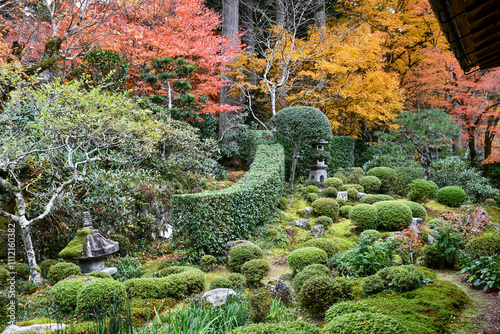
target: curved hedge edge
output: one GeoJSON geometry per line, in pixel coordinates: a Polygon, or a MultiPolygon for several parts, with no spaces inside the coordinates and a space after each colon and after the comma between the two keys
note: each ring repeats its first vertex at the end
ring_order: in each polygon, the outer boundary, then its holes
{"type": "Polygon", "coordinates": [[[188,253],[197,257],[208,254],[221,257],[225,254],[224,246],[229,241],[248,238],[249,234],[259,225],[263,225],[276,210],[278,201],[282,193],[284,178],[284,148],[279,144],[262,144],[257,147],[254,159],[249,171],[245,174],[241,180],[229,188],[223,190],[173,196],[172,201],[173,206],[171,220],[175,229],[174,234],[174,244],[183,247],[188,253]]]}

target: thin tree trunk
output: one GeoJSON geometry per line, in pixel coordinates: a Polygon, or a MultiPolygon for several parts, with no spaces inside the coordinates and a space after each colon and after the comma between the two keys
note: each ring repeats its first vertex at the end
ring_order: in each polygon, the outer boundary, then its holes
{"type": "Polygon", "coordinates": [[[33,283],[37,284],[41,283],[41,279],[40,275],[37,270],[37,266],[36,257],[32,242],[31,235],[30,227],[25,225],[27,224],[25,217],[21,217],[19,224],[21,228],[21,232],[25,249],[27,260],[28,258],[28,264],[30,268],[30,279],[33,283]]]}
{"type": "Polygon", "coordinates": [[[276,13],[276,24],[282,26],[285,24],[285,11],[284,0],[276,0],[276,9],[275,7],[276,13]]]}
{"type": "Polygon", "coordinates": [[[475,134],[470,131],[469,130],[468,137],[468,145],[470,157],[471,165],[472,167],[477,169],[478,166],[477,165],[478,159],[476,147],[475,134]]]}
{"type": "Polygon", "coordinates": [[[293,158],[290,175],[289,184],[289,188],[293,188],[295,177],[296,169],[299,157],[299,155],[300,151],[296,145],[294,145],[293,152],[293,158]]]}
{"type": "MultiPolygon", "coordinates": [[[[495,137],[495,133],[493,131],[498,124],[499,120],[500,122],[500,117],[496,117],[490,116],[488,119],[487,127],[485,132],[484,141],[484,156],[486,160],[491,154],[492,152],[492,144],[495,137]]],[[[484,165],[483,166],[483,176],[485,177],[489,177],[491,170],[491,164],[486,164],[484,165]]]]}
{"type": "Polygon", "coordinates": [[[326,22],[325,2],[325,0],[315,0],[316,10],[315,17],[315,21],[318,28],[324,27],[326,22]]]}

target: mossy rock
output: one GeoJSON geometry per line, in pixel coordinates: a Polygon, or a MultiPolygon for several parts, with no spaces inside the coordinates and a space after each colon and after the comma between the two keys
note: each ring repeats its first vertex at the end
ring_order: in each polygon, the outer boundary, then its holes
{"type": "Polygon", "coordinates": [[[87,243],[87,236],[91,235],[93,230],[85,229],[77,230],[77,234],[74,239],[70,241],[68,245],[59,253],[59,257],[67,259],[72,259],[77,257],[81,255],[85,256],[87,254],[83,254],[84,249],[83,245],[87,243]]]}

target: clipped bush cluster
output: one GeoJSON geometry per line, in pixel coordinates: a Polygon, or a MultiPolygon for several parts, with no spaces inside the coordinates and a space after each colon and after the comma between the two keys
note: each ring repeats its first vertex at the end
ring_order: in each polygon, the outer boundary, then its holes
{"type": "Polygon", "coordinates": [[[202,257],[200,261],[200,267],[202,271],[207,272],[213,270],[217,268],[217,260],[214,256],[210,255],[206,255],[202,257]]]}
{"type": "Polygon", "coordinates": [[[78,293],[83,286],[87,283],[82,279],[77,278],[73,279],[63,280],[58,282],[51,288],[49,292],[53,299],[57,307],[57,310],[64,313],[68,313],[76,309],[77,305],[77,301],[78,293]]]}
{"type": "Polygon", "coordinates": [[[435,198],[438,191],[438,187],[435,183],[431,181],[427,181],[423,179],[417,179],[412,181],[409,185],[409,192],[407,197],[411,201],[422,203],[426,202],[435,198]]]}
{"type": "Polygon", "coordinates": [[[420,204],[412,201],[397,201],[403,203],[409,207],[411,211],[413,219],[414,218],[420,218],[424,220],[424,222],[427,218],[427,212],[424,207],[420,204]]]}
{"type": "Polygon", "coordinates": [[[358,196],[358,190],[354,188],[349,188],[347,189],[348,199],[351,201],[356,201],[358,196]]]}
{"type": "Polygon", "coordinates": [[[375,176],[381,181],[380,192],[385,193],[387,193],[390,189],[396,185],[397,180],[397,176],[396,172],[393,168],[387,167],[376,167],[369,170],[368,169],[367,175],[370,176],[375,176]]]}
{"type": "Polygon", "coordinates": [[[342,191],[348,191],[348,189],[353,188],[357,190],[359,192],[364,192],[364,187],[358,184],[344,184],[342,187],[342,191]]]}
{"type": "Polygon", "coordinates": [[[324,250],[326,253],[328,258],[329,258],[338,253],[339,249],[337,245],[333,240],[327,238],[323,238],[319,238],[311,239],[304,243],[304,247],[315,247],[324,250]]]}
{"type": "Polygon", "coordinates": [[[457,207],[464,203],[467,197],[466,193],[462,188],[455,186],[448,186],[440,189],[437,193],[437,201],[442,204],[452,207],[457,207]]]}
{"type": "Polygon", "coordinates": [[[232,331],[231,334],[320,334],[320,329],[308,323],[299,321],[285,321],[287,322],[273,323],[268,323],[252,324],[237,328],[232,331]]]}
{"type": "Polygon", "coordinates": [[[369,229],[376,229],[379,227],[380,221],[377,208],[375,206],[368,204],[360,204],[353,207],[349,212],[349,218],[361,231],[369,229]]]}
{"type": "Polygon", "coordinates": [[[241,274],[237,273],[232,273],[228,275],[227,278],[231,283],[231,288],[233,288],[235,290],[239,290],[243,289],[246,285],[246,281],[245,277],[241,274]]]}
{"type": "Polygon", "coordinates": [[[300,271],[307,266],[313,264],[321,264],[326,265],[328,258],[327,253],[323,250],[316,247],[305,247],[292,251],[289,255],[287,261],[290,267],[296,271],[300,271]]]}
{"type": "Polygon", "coordinates": [[[51,267],[56,264],[60,262],[59,261],[51,259],[46,259],[48,260],[41,261],[39,265],[40,267],[41,272],[41,276],[46,279],[47,279],[48,274],[50,267],[51,267]]]}
{"type": "Polygon", "coordinates": [[[395,199],[393,197],[389,195],[379,194],[368,194],[361,199],[360,202],[366,204],[373,204],[377,202],[386,201],[390,201],[395,199]]]}
{"type": "Polygon", "coordinates": [[[319,197],[317,193],[309,193],[306,195],[306,199],[307,201],[312,203],[312,202],[316,201],[319,197]]]}
{"type": "Polygon", "coordinates": [[[224,245],[231,240],[245,239],[259,226],[265,224],[276,208],[283,189],[284,175],[284,153],[283,148],[280,144],[262,145],[258,146],[250,169],[239,182],[228,188],[222,190],[192,194],[176,195],[172,197],[172,223],[177,227],[173,237],[174,243],[184,245],[185,249],[190,249],[197,257],[206,254],[211,254],[215,256],[224,256],[224,245]]]}
{"type": "Polygon", "coordinates": [[[262,322],[269,313],[273,302],[273,297],[271,292],[268,289],[263,288],[257,289],[252,291],[248,296],[248,301],[249,311],[250,317],[253,322],[262,322]]]}
{"type": "Polygon", "coordinates": [[[333,222],[332,218],[325,216],[321,216],[317,218],[314,221],[315,224],[321,224],[326,228],[327,228],[333,224],[333,222]]]}
{"type": "Polygon", "coordinates": [[[27,264],[23,263],[16,263],[14,266],[14,272],[16,272],[16,276],[19,278],[26,280],[28,280],[30,276],[30,268],[27,264]]]}
{"type": "Polygon", "coordinates": [[[81,271],[79,267],[75,264],[66,262],[60,262],[50,267],[47,277],[52,283],[56,283],[66,278],[71,275],[81,275],[81,271]]]}
{"type": "Polygon", "coordinates": [[[335,200],[331,198],[319,198],[311,204],[311,206],[316,214],[320,216],[326,216],[332,219],[334,219],[339,216],[338,215],[339,206],[336,200],[335,200]]]}
{"type": "Polygon", "coordinates": [[[83,315],[86,318],[93,318],[100,314],[109,312],[113,306],[119,305],[124,306],[127,298],[127,292],[124,284],[118,281],[111,279],[98,279],[82,286],[78,293],[77,300],[77,305],[76,312],[83,315]]]}
{"type": "Polygon", "coordinates": [[[8,270],[4,268],[0,268],[0,288],[5,285],[6,285],[10,276],[9,272],[8,270]]]}
{"type": "Polygon", "coordinates": [[[265,277],[270,270],[270,266],[266,260],[260,259],[255,259],[247,262],[241,267],[241,271],[245,277],[247,282],[248,286],[253,287],[257,287],[260,285],[260,281],[265,277]]]}
{"type": "Polygon", "coordinates": [[[343,185],[343,181],[339,178],[333,177],[329,177],[331,178],[327,178],[323,183],[326,188],[331,187],[337,189],[341,189],[343,185]]]}
{"type": "Polygon", "coordinates": [[[422,285],[424,281],[424,276],[416,267],[409,265],[405,265],[401,266],[395,266],[382,269],[375,274],[364,279],[362,285],[364,294],[373,294],[390,289],[399,292],[405,292],[413,290],[422,285]]]}
{"type": "Polygon", "coordinates": [[[468,242],[465,247],[465,251],[468,257],[472,259],[476,259],[485,256],[489,256],[500,255],[500,233],[496,232],[498,233],[484,235],[480,237],[475,238],[468,242]]]}
{"type": "Polygon", "coordinates": [[[108,273],[101,271],[93,271],[88,274],[88,276],[89,276],[97,278],[105,278],[112,279],[112,276],[108,273]]]}
{"type": "Polygon", "coordinates": [[[380,228],[389,231],[400,230],[406,227],[411,223],[412,217],[412,211],[406,204],[399,201],[383,201],[373,204],[377,209],[378,214],[380,221],[380,228]]]}
{"type": "Polygon", "coordinates": [[[400,322],[386,315],[379,313],[365,312],[357,311],[359,312],[349,313],[341,316],[335,317],[325,326],[322,333],[327,334],[344,334],[348,333],[365,334],[407,334],[408,332],[407,328],[403,326],[400,322]]]}
{"type": "Polygon", "coordinates": [[[212,279],[209,286],[209,290],[211,290],[221,288],[230,288],[232,287],[232,283],[231,282],[228,278],[224,277],[216,277],[212,279]]]}
{"type": "Polygon", "coordinates": [[[308,193],[317,193],[319,192],[319,188],[318,187],[313,185],[310,185],[306,187],[305,190],[308,193]]]}
{"type": "Polygon", "coordinates": [[[344,301],[335,304],[328,309],[325,313],[325,322],[327,323],[333,320],[333,318],[347,314],[358,312],[369,312],[376,313],[377,309],[373,307],[364,301],[344,301]]]}
{"type": "Polygon", "coordinates": [[[264,256],[262,249],[256,245],[251,243],[242,243],[232,247],[229,253],[229,260],[228,265],[231,270],[235,272],[240,272],[243,265],[248,261],[255,259],[262,259],[264,256]]]}
{"type": "Polygon", "coordinates": [[[322,197],[326,197],[336,199],[338,191],[337,188],[332,187],[328,187],[322,191],[321,194],[322,197]]]}
{"type": "Polygon", "coordinates": [[[339,205],[339,206],[343,206],[346,205],[346,202],[344,198],[337,198],[336,200],[339,205]]]}
{"type": "Polygon", "coordinates": [[[303,284],[300,289],[299,296],[300,304],[312,315],[318,317],[323,316],[325,311],[331,306],[342,298],[343,293],[341,285],[332,278],[324,275],[318,275],[308,278],[303,284]]]}
{"type": "Polygon", "coordinates": [[[381,239],[381,233],[376,230],[364,230],[360,235],[361,238],[367,238],[371,240],[373,242],[381,239]]]}
{"type": "Polygon", "coordinates": [[[344,184],[359,184],[360,180],[364,175],[364,170],[360,167],[351,167],[347,168],[339,168],[335,174],[334,176],[339,178],[342,180],[344,184]]]}
{"type": "Polygon", "coordinates": [[[342,217],[348,217],[350,211],[353,206],[351,205],[344,205],[339,208],[339,215],[342,217]]]}
{"type": "Polygon", "coordinates": [[[306,281],[312,277],[317,276],[331,276],[330,270],[327,266],[319,264],[313,264],[307,266],[301,271],[294,276],[293,281],[293,287],[296,293],[300,292],[300,290],[305,281],[306,281]]]}
{"type": "Polygon", "coordinates": [[[362,187],[363,185],[363,187],[367,193],[374,193],[378,192],[381,186],[381,181],[378,177],[374,176],[365,176],[361,178],[359,182],[362,187]]]}

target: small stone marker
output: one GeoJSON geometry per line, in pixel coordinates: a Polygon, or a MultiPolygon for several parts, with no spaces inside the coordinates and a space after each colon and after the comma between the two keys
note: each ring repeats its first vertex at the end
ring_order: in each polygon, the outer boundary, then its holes
{"type": "Polygon", "coordinates": [[[202,296],[202,300],[208,302],[214,306],[218,306],[223,305],[227,302],[227,300],[236,296],[236,292],[234,290],[227,288],[217,288],[219,289],[214,289],[207,292],[202,296]]]}

